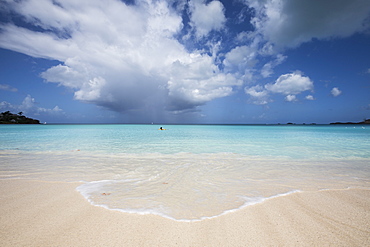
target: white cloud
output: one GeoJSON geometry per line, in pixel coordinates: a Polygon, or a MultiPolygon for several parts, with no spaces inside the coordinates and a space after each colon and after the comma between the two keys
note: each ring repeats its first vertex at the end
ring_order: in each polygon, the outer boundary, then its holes
{"type": "Polygon", "coordinates": [[[230,51],[225,55],[225,59],[223,62],[227,71],[238,71],[243,73],[245,69],[254,67],[257,61],[256,58],[256,51],[252,47],[246,46],[237,46],[230,51]]]}
{"type": "MultiPolygon", "coordinates": [[[[228,25],[223,4],[219,1],[192,0],[188,1],[138,0],[133,4],[128,5],[118,0],[93,0],[85,1],[65,0],[61,1],[47,0],[29,0],[25,1],[6,1],[2,8],[19,15],[27,24],[22,27],[9,22],[0,24],[0,47],[33,56],[61,61],[59,65],[52,67],[40,74],[47,82],[56,83],[71,90],[75,99],[107,108],[117,112],[141,112],[143,116],[161,114],[166,110],[174,112],[194,111],[196,107],[218,98],[230,95],[247,83],[255,86],[257,79],[274,77],[274,68],[286,60],[286,56],[278,53],[276,48],[295,47],[314,38],[325,39],[332,37],[345,37],[363,29],[370,5],[368,0],[339,1],[281,0],[244,0],[254,11],[242,12],[254,15],[251,20],[256,30],[240,32],[234,39],[235,43],[229,41],[235,37],[216,37],[215,32],[226,34],[228,25]],[[187,14],[189,19],[183,18],[187,14]]],[[[280,76],[274,83],[245,88],[245,93],[249,95],[255,104],[266,104],[270,102],[268,94],[277,93],[283,94],[290,98],[305,91],[313,90],[313,82],[298,71],[280,76]]],[[[240,16],[236,16],[241,20],[248,20],[240,16]]],[[[3,85],[2,90],[11,89],[3,85]]]]}
{"type": "Polygon", "coordinates": [[[53,67],[48,69],[47,71],[41,73],[41,77],[48,81],[49,82],[53,82],[58,83],[63,86],[71,88],[80,88],[83,84],[87,75],[83,75],[79,70],[75,69],[71,65],[71,67],[64,65],[59,64],[59,65],[53,67]]]}
{"type": "Polygon", "coordinates": [[[237,46],[229,51],[229,52],[225,54],[225,58],[223,61],[224,71],[228,73],[234,73],[235,77],[239,78],[245,82],[243,83],[253,82],[257,68],[256,67],[258,60],[257,58],[258,54],[257,48],[253,46],[248,46],[242,45],[244,46],[237,46]]]}
{"type": "Polygon", "coordinates": [[[290,102],[297,101],[296,95],[287,95],[285,98],[286,101],[290,102]]]}
{"type": "MultiPolygon", "coordinates": [[[[270,93],[277,93],[286,95],[285,100],[289,102],[297,101],[296,95],[301,93],[305,91],[312,91],[314,86],[313,81],[311,81],[309,77],[303,76],[301,71],[294,71],[296,72],[281,75],[274,83],[269,83],[263,86],[261,85],[257,85],[250,87],[245,87],[244,92],[251,97],[252,104],[263,105],[273,101],[269,99],[270,93]]],[[[314,99],[312,95],[307,95],[306,99],[310,100],[314,99]]]]}
{"type": "Polygon", "coordinates": [[[335,97],[339,96],[342,92],[341,90],[340,90],[336,87],[335,87],[331,90],[331,94],[335,97]]]}
{"type": "Polygon", "coordinates": [[[282,75],[278,78],[274,84],[266,84],[265,87],[268,90],[274,93],[279,93],[288,95],[291,94],[298,94],[304,91],[313,90],[313,81],[311,81],[309,77],[303,76],[301,72],[299,71],[295,71],[295,72],[287,74],[282,75]]]}
{"type": "MultiPolygon", "coordinates": [[[[220,72],[218,68],[214,63],[213,58],[207,55],[195,54],[190,54],[188,61],[178,61],[172,64],[171,78],[168,84],[169,95],[175,99],[180,101],[176,103],[174,100],[172,103],[172,107],[176,106],[176,104],[182,101],[189,104],[200,105],[216,98],[227,96],[231,94],[233,86],[239,86],[243,83],[231,74],[227,74],[220,72]]],[[[183,107],[177,106],[181,109],[183,107]]]]}
{"type": "Polygon", "coordinates": [[[305,98],[308,100],[315,100],[314,96],[310,95],[307,95],[305,98]]]}
{"type": "Polygon", "coordinates": [[[261,75],[265,78],[270,77],[273,73],[273,68],[285,61],[285,60],[287,57],[281,54],[278,54],[276,57],[276,59],[269,62],[264,65],[261,70],[261,75]]]}
{"type": "Polygon", "coordinates": [[[21,105],[17,106],[18,109],[26,113],[30,113],[33,114],[38,115],[42,113],[52,114],[56,114],[63,113],[63,110],[56,106],[54,108],[50,109],[37,106],[37,104],[34,98],[33,98],[29,95],[27,95],[23,101],[21,105]]]}
{"type": "Polygon", "coordinates": [[[2,90],[12,92],[17,92],[18,90],[19,89],[9,86],[11,85],[4,84],[0,84],[0,90],[2,90]]]}
{"type": "Polygon", "coordinates": [[[261,105],[265,105],[269,103],[270,102],[269,97],[268,91],[265,89],[260,85],[255,85],[257,86],[247,87],[244,89],[245,93],[251,96],[253,105],[254,104],[261,105]]]}
{"type": "Polygon", "coordinates": [[[20,108],[24,110],[25,110],[35,107],[35,99],[33,98],[29,95],[27,95],[20,106],[18,107],[20,108]]]}
{"type": "MultiPolygon", "coordinates": [[[[177,13],[168,1],[138,1],[133,5],[127,5],[121,1],[109,0],[103,2],[99,0],[83,1],[66,0],[59,2],[48,0],[30,0],[9,3],[13,11],[21,15],[31,24],[43,29],[43,32],[16,26],[12,24],[1,24],[0,47],[13,50],[37,57],[58,60],[62,63],[49,69],[40,74],[46,81],[55,83],[73,90],[75,99],[111,109],[120,112],[142,109],[151,113],[165,109],[178,110],[193,108],[216,98],[228,96],[233,92],[233,86],[240,86],[242,82],[229,72],[220,71],[216,65],[215,56],[210,57],[205,50],[188,51],[175,37],[183,28],[182,11],[184,4],[176,6],[182,10],[177,13]]],[[[225,22],[223,5],[217,0],[206,4],[202,1],[191,1],[191,22],[195,29],[198,37],[206,36],[210,31],[223,29],[225,22]]],[[[218,45],[214,45],[216,54],[218,45]]]]}
{"type": "Polygon", "coordinates": [[[0,46],[4,48],[12,50],[29,55],[35,57],[50,59],[54,59],[62,61],[66,59],[69,56],[73,56],[73,54],[77,53],[78,49],[73,43],[67,40],[59,39],[54,34],[50,33],[42,33],[33,31],[20,27],[16,26],[12,24],[0,24],[0,30],[2,30],[2,35],[0,35],[0,46]]]}
{"type": "Polygon", "coordinates": [[[20,112],[20,111],[26,114],[37,115],[64,115],[64,111],[58,106],[54,106],[56,107],[50,109],[48,108],[39,107],[36,101],[31,95],[27,95],[24,99],[20,105],[15,105],[8,102],[4,101],[0,103],[0,109],[2,110],[6,110],[20,112]]]}
{"type": "Polygon", "coordinates": [[[3,112],[3,110],[8,111],[10,111],[16,108],[11,104],[9,102],[3,101],[1,102],[0,103],[0,108],[3,112]]]}
{"type": "Polygon", "coordinates": [[[101,91],[104,86],[105,86],[106,82],[103,78],[99,77],[90,80],[82,86],[79,90],[75,92],[75,97],[77,100],[86,101],[93,101],[100,98],[101,96],[101,91]]]}
{"type": "Polygon", "coordinates": [[[55,106],[55,107],[51,109],[43,108],[38,108],[38,112],[45,112],[49,114],[57,114],[64,113],[62,109],[57,106],[55,106]]]}
{"type": "Polygon", "coordinates": [[[215,0],[208,3],[205,2],[205,0],[193,0],[189,2],[190,7],[191,17],[190,15],[191,24],[195,29],[196,37],[201,38],[207,35],[213,30],[219,30],[223,29],[226,21],[223,4],[219,1],[215,0]]]}
{"type": "Polygon", "coordinates": [[[254,0],[245,0],[246,4],[255,9],[256,16],[250,21],[256,27],[256,32],[262,35],[266,41],[275,45],[280,48],[287,47],[296,47],[305,42],[308,42],[315,38],[320,39],[326,39],[334,37],[347,37],[357,32],[365,31],[369,26],[368,16],[370,11],[370,1],[366,0],[354,0],[350,1],[344,0],[332,0],[322,1],[302,0],[298,1],[294,0],[268,0],[264,1],[254,0]]]}

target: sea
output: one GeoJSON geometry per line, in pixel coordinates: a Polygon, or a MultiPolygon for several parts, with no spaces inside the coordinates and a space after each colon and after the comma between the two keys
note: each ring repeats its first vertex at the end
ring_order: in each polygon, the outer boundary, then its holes
{"type": "Polygon", "coordinates": [[[92,204],[112,210],[138,214],[152,214],[178,221],[193,222],[220,216],[272,198],[305,191],[313,191],[355,188],[370,189],[370,125],[350,125],[158,125],[154,124],[142,125],[127,124],[71,125],[45,124],[47,125],[0,125],[0,179],[28,179],[46,181],[80,182],[76,190],[92,204]]]}

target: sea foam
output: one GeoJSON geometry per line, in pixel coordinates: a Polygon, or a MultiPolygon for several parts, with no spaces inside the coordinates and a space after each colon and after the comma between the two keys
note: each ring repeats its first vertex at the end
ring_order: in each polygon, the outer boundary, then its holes
{"type": "MultiPolygon", "coordinates": [[[[223,208],[221,212],[219,205],[215,205],[207,204],[207,201],[201,202],[206,205],[211,211],[215,212],[214,215],[210,215],[204,216],[200,211],[196,218],[192,215],[191,219],[184,216],[179,218],[171,214],[176,210],[163,204],[166,202],[161,202],[155,207],[141,207],[137,204],[135,208],[126,207],[113,207],[110,205],[115,205],[112,198],[105,200],[100,199],[109,197],[115,192],[101,192],[105,191],[102,185],[115,183],[111,181],[103,180],[101,181],[95,181],[83,184],[77,187],[76,190],[88,201],[93,205],[110,210],[141,215],[149,215],[147,214],[157,215],[169,219],[181,222],[195,222],[210,219],[234,212],[252,205],[262,203],[267,200],[300,192],[300,190],[294,190],[266,197],[252,197],[240,196],[243,202],[240,206],[240,200],[235,203],[235,207],[227,208],[223,208]],[[212,210],[212,206],[219,210],[212,210]]],[[[150,200],[150,198],[142,197],[140,201],[150,200]]],[[[184,199],[176,203],[181,204],[184,199]]],[[[196,209],[191,209],[194,213],[196,209]]]]}

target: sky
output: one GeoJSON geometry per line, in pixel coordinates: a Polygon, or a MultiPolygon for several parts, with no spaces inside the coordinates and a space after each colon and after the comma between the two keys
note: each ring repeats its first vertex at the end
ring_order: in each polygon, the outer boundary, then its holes
{"type": "Polygon", "coordinates": [[[303,123],[358,122],[370,117],[370,0],[360,0],[166,0],[1,0],[0,5],[0,111],[21,112],[25,115],[49,123],[158,123],[199,124],[250,124],[303,123]]]}

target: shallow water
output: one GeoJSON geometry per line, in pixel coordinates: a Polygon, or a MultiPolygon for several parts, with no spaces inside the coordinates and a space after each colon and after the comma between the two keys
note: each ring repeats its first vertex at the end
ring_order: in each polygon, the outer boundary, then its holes
{"type": "Polygon", "coordinates": [[[354,187],[370,188],[370,127],[363,126],[252,126],[208,125],[180,125],[162,126],[168,130],[160,131],[156,125],[0,125],[0,179],[38,179],[52,181],[80,181],[84,183],[76,189],[93,204],[122,211],[145,214],[150,213],[177,220],[193,221],[220,215],[269,198],[301,190],[313,190],[354,187]]]}

